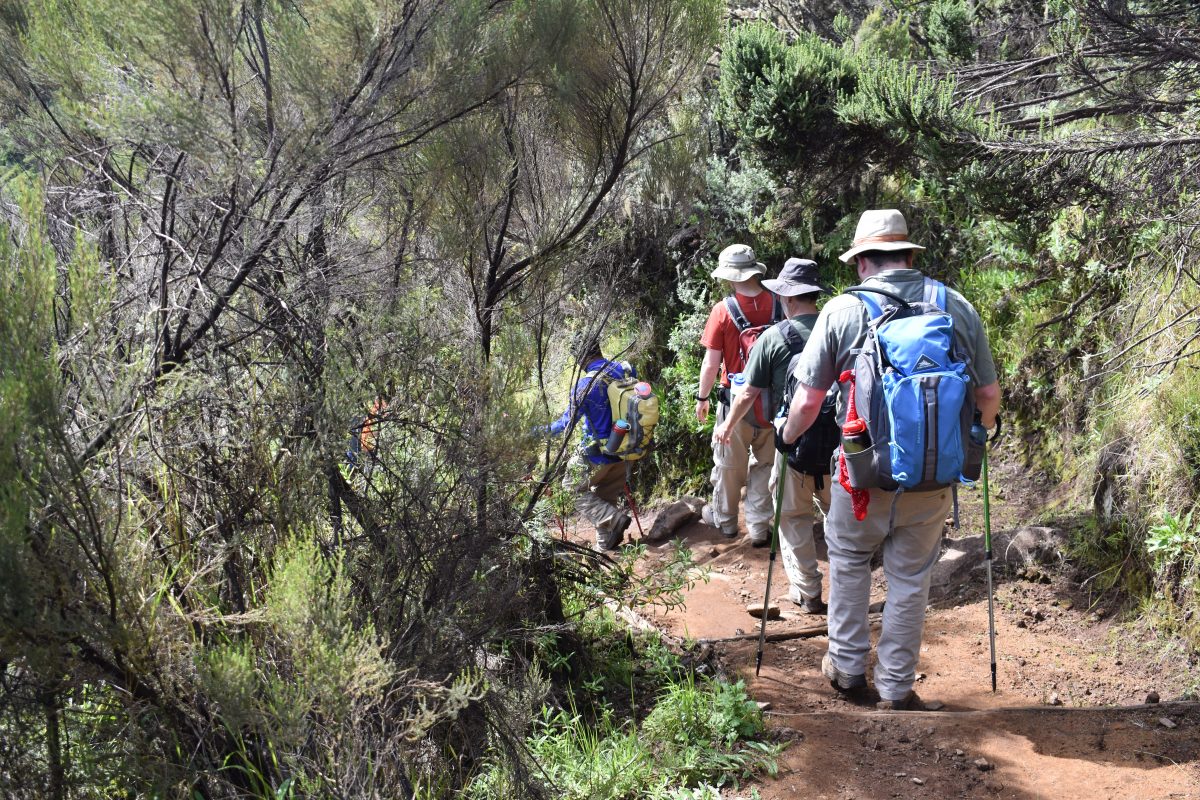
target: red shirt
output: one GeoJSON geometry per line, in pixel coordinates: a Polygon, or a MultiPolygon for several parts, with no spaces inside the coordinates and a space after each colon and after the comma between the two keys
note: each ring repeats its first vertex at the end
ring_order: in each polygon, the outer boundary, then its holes
{"type": "MultiPolygon", "coordinates": [[[[720,350],[722,355],[721,385],[729,386],[727,374],[730,364],[740,369],[739,339],[740,335],[736,325],[730,316],[723,297],[713,307],[700,340],[701,344],[708,349],[720,350]]],[[[736,292],[734,296],[751,326],[771,324],[776,297],[769,291],[765,290],[752,297],[736,292]]]]}

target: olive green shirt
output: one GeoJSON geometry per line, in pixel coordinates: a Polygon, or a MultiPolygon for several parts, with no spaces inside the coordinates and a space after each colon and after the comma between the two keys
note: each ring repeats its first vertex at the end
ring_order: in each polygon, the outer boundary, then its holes
{"type": "MultiPolygon", "coordinates": [[[[854,357],[865,341],[868,328],[869,312],[865,304],[853,294],[843,294],[828,300],[814,327],[810,341],[796,367],[795,375],[800,382],[814,389],[826,390],[835,382],[843,371],[853,368],[854,357]]],[[[966,360],[972,390],[997,382],[997,373],[984,328],[977,311],[959,292],[946,287],[946,309],[953,319],[956,344],[966,360]]],[[[895,269],[882,272],[863,281],[864,286],[876,285],[914,302],[923,300],[925,275],[914,269],[895,269]]],[[[839,399],[838,422],[844,422],[845,404],[839,399]]],[[[875,296],[883,305],[890,301],[887,297],[875,296]]]]}
{"type": "MultiPolygon", "coordinates": [[[[773,325],[761,334],[748,356],[747,364],[743,371],[749,385],[769,392],[770,396],[765,407],[775,412],[784,395],[786,387],[788,368],[792,354],[783,334],[773,325]]],[[[807,342],[812,334],[814,325],[818,319],[818,314],[800,314],[790,319],[790,323],[807,342]]]]}

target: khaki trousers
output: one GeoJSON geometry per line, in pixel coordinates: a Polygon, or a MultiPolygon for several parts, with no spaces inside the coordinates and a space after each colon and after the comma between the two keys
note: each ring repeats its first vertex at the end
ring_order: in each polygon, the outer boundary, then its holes
{"type": "MultiPolygon", "coordinates": [[[[814,506],[814,500],[819,507],[822,516],[828,513],[830,501],[830,476],[824,476],[824,487],[815,491],[815,478],[785,466],[783,470],[785,483],[780,515],[780,546],[785,570],[791,586],[790,598],[798,602],[805,598],[820,598],[822,591],[822,574],[819,568],[814,533],[814,528],[818,518],[814,506]]],[[[771,471],[770,492],[773,499],[777,497],[776,469],[771,471]]]]}
{"type": "MultiPolygon", "coordinates": [[[[756,428],[745,417],[730,430],[731,441],[728,446],[712,442],[714,466],[710,478],[713,488],[713,496],[710,505],[715,523],[727,535],[736,535],[742,488],[746,489],[745,506],[746,525],[751,537],[769,536],[772,524],[773,508],[769,485],[775,454],[773,429],[769,428],[756,428]]],[[[718,404],[717,423],[723,422],[729,409],[724,404],[718,404]]]]}
{"type": "Polygon", "coordinates": [[[840,671],[854,675],[864,674],[870,647],[868,613],[871,578],[870,558],[882,544],[883,567],[887,580],[886,602],[876,656],[875,687],[883,700],[902,700],[913,687],[919,655],[932,568],[939,554],[942,532],[951,501],[950,488],[929,492],[895,493],[872,489],[865,521],[855,521],[849,494],[836,482],[831,489],[831,502],[825,533],[828,550],[831,587],[828,612],[829,654],[833,665],[840,671]],[[889,533],[889,519],[894,516],[894,523],[889,533]]]}
{"type": "Polygon", "coordinates": [[[618,504],[624,489],[626,476],[626,462],[594,464],[585,455],[577,454],[570,461],[565,473],[563,487],[574,494],[576,508],[597,530],[597,545],[604,547],[609,545],[615,523],[627,517],[618,504]]]}

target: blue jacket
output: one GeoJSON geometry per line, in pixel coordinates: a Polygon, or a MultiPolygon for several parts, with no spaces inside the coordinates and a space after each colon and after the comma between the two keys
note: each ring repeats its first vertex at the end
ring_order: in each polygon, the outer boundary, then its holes
{"type": "Polygon", "coordinates": [[[600,452],[598,446],[592,446],[594,442],[605,443],[611,431],[613,422],[605,381],[600,376],[590,377],[586,373],[594,371],[601,371],[610,378],[619,378],[623,374],[621,364],[601,358],[592,360],[585,367],[584,374],[576,384],[569,407],[549,426],[550,434],[560,435],[577,415],[581,417],[583,442],[588,445],[587,454],[592,464],[619,462],[619,457],[606,455],[600,452]]]}

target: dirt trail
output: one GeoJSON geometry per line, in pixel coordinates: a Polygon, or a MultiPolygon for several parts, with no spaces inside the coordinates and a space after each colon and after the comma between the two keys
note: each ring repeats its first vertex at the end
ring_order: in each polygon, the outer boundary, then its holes
{"type": "MultiPolygon", "coordinates": [[[[1197,680],[1180,654],[1146,646],[1078,592],[1076,583],[1062,574],[1045,584],[1000,576],[996,591],[999,692],[990,692],[986,595],[978,572],[961,592],[931,609],[927,618],[917,689],[923,699],[946,704],[939,712],[879,712],[836,697],[818,670],[828,640],[822,636],[767,643],[760,677],[754,675],[756,640],[726,641],[711,645],[728,675],[743,677],[756,700],[771,703],[766,715],[775,736],[791,742],[781,755],[779,776],[757,786],[763,800],[794,798],[987,797],[1030,798],[1200,798],[1200,704],[1182,701],[1197,680]],[[1160,704],[1144,704],[1151,691],[1162,697],[1160,704]]],[[[758,622],[745,612],[746,603],[762,600],[769,555],[740,539],[732,544],[698,522],[679,532],[700,563],[710,568],[709,579],[688,591],[686,607],[653,618],[666,632],[695,639],[719,639],[758,631],[758,622]]],[[[993,532],[1026,523],[1018,470],[997,468],[1010,500],[993,496],[993,532]]],[[[768,623],[768,633],[796,630],[824,619],[805,614],[785,599],[787,583],[778,560],[773,583],[784,617],[768,623]]],[[[962,528],[953,536],[967,536],[983,530],[977,492],[963,492],[962,528]]],[[[873,599],[883,599],[885,583],[877,569],[873,599]]]]}

